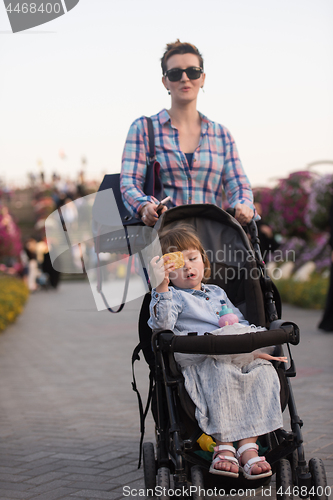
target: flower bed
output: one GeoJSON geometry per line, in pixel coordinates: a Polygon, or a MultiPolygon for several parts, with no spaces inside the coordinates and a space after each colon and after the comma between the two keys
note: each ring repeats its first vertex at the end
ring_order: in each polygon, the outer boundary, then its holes
{"type": "Polygon", "coordinates": [[[328,231],[330,227],[329,214],[331,205],[333,201],[333,174],[327,174],[316,179],[312,186],[308,201],[307,212],[305,216],[305,221],[308,227],[314,231],[320,232],[321,231],[328,231]]]}
{"type": "Polygon", "coordinates": [[[326,299],[329,283],[329,278],[325,278],[318,274],[313,274],[308,282],[300,282],[289,279],[282,279],[274,281],[274,282],[278,289],[282,302],[288,303],[299,307],[311,309],[324,309],[326,301],[326,299]]]}
{"type": "Polygon", "coordinates": [[[29,295],[28,289],[22,280],[14,277],[4,276],[0,276],[0,331],[3,331],[10,323],[14,322],[17,317],[22,311],[25,303],[29,295]]]}
{"type": "Polygon", "coordinates": [[[313,174],[307,171],[301,171],[290,174],[288,178],[280,180],[277,186],[274,190],[273,204],[274,218],[273,230],[288,238],[296,236],[307,240],[311,239],[312,234],[305,222],[305,216],[307,209],[308,200],[313,180],[313,174]]]}
{"type": "Polygon", "coordinates": [[[7,206],[0,206],[0,259],[4,257],[17,257],[22,249],[21,238],[20,232],[17,226],[9,212],[7,206]]]}

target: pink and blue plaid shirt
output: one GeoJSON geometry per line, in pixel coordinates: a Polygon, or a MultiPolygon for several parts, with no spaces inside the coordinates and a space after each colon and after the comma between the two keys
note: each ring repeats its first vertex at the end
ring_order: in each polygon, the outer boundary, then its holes
{"type": "MultiPolygon", "coordinates": [[[[224,189],[229,206],[234,207],[238,202],[245,203],[253,209],[253,196],[250,184],[242,166],[235,143],[229,131],[223,126],[211,121],[200,113],[201,121],[201,135],[198,147],[194,151],[191,168],[188,163],[185,154],[180,150],[178,134],[178,130],[172,126],[169,113],[165,109],[152,117],[155,137],[156,157],[161,166],[161,178],[164,188],[165,195],[171,197],[171,201],[174,206],[189,204],[214,204],[222,208],[222,194],[224,189]]],[[[139,209],[148,202],[158,203],[155,197],[144,195],[143,189],[146,173],[147,159],[149,152],[148,127],[144,116],[132,122],[123,151],[121,177],[121,190],[125,206],[138,217],[139,209]]]]}

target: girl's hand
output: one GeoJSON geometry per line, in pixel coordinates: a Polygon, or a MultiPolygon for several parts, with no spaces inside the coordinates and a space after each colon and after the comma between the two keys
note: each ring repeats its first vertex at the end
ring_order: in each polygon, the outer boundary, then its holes
{"type": "Polygon", "coordinates": [[[155,288],[158,293],[168,292],[168,286],[170,281],[169,274],[175,270],[175,266],[174,262],[168,263],[169,257],[167,256],[160,258],[156,256],[151,260],[150,265],[152,269],[155,282],[155,288]]]}

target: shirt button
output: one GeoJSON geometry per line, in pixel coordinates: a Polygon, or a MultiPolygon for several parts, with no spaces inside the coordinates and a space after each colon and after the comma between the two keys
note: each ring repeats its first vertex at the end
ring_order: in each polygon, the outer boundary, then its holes
{"type": "Polygon", "coordinates": [[[198,161],[194,158],[193,161],[194,162],[198,161]]]}
{"type": "Polygon", "coordinates": [[[192,196],[190,195],[188,198],[189,201],[192,200],[192,196]]]}
{"type": "Polygon", "coordinates": [[[206,300],[209,300],[209,297],[206,297],[206,300]]]}

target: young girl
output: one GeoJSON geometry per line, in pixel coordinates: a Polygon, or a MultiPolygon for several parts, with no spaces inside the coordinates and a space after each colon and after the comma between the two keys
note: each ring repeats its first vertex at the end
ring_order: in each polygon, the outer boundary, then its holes
{"type": "MultiPolygon", "coordinates": [[[[280,385],[276,371],[268,359],[278,359],[285,362],[285,358],[276,358],[256,350],[252,357],[244,366],[226,361],[227,356],[184,355],[178,354],[175,359],[180,363],[185,382],[185,387],[196,407],[195,417],[202,431],[214,437],[217,444],[210,469],[210,473],[238,477],[240,468],[247,479],[256,479],[272,475],[271,467],[264,457],[258,457],[258,447],[256,443],[258,436],[268,433],[282,427],[282,415],[280,403],[280,385]],[[233,442],[238,442],[237,453],[233,446],[233,442]]],[[[158,286],[153,289],[150,310],[151,315],[148,324],[155,331],[169,329],[177,335],[184,335],[194,330],[200,335],[217,329],[222,299],[238,317],[241,324],[249,325],[239,310],[231,303],[223,289],[217,286],[203,284],[210,276],[209,261],[199,240],[191,228],[179,227],[164,232],[159,236],[163,253],[179,251],[183,253],[185,264],[181,269],[175,269],[175,264],[166,256],[161,259],[154,257],[150,263],[158,286]]]]}

